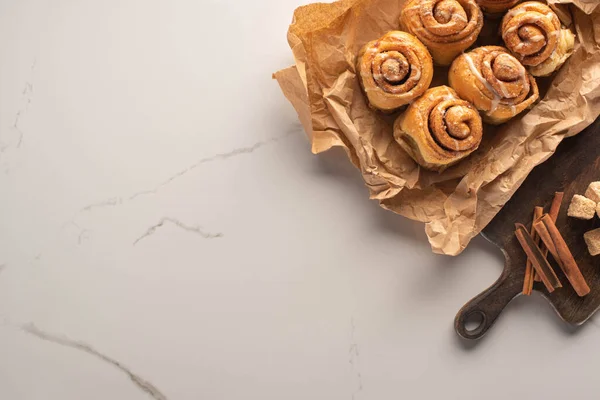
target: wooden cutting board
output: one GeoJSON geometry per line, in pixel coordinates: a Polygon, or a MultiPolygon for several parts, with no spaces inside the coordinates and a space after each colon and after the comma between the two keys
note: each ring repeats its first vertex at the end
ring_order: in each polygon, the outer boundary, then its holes
{"type": "Polygon", "coordinates": [[[510,301],[521,294],[525,271],[526,257],[514,234],[516,222],[521,222],[530,229],[534,206],[544,206],[547,213],[555,191],[565,191],[565,196],[556,224],[569,246],[591,290],[590,294],[582,298],[576,294],[560,269],[549,255],[551,263],[564,286],[549,294],[541,283],[536,282],[534,288],[547,298],[561,318],[569,324],[580,325],[590,318],[600,306],[600,256],[594,257],[590,256],[582,235],[589,230],[600,227],[600,219],[596,217],[588,222],[567,217],[566,212],[573,194],[583,194],[591,181],[600,181],[600,118],[584,131],[574,137],[566,139],[560,144],[555,154],[547,161],[534,169],[512,198],[483,231],[482,235],[501,249],[505,256],[505,267],[499,279],[490,287],[467,303],[458,313],[455,319],[455,330],[461,336],[467,339],[478,339],[487,332],[510,301]],[[468,320],[480,320],[480,325],[468,330],[465,325],[468,320]]]}

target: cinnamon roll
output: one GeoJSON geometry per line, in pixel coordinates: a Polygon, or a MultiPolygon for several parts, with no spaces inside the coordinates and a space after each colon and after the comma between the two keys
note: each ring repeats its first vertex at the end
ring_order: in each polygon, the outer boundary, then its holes
{"type": "Polygon", "coordinates": [[[533,105],[539,99],[539,91],[535,79],[530,75],[522,64],[503,47],[495,46],[483,46],[475,49],[458,57],[450,67],[449,76],[449,84],[458,94],[462,98],[471,102],[482,112],[484,121],[493,124],[499,124],[505,122],[533,105]]]}
{"type": "Polygon", "coordinates": [[[512,7],[521,0],[477,0],[477,2],[483,11],[487,13],[487,14],[496,15],[503,13],[512,7]]]}
{"type": "Polygon", "coordinates": [[[574,35],[570,30],[562,28],[558,16],[545,4],[535,1],[529,1],[512,8],[503,19],[501,28],[502,36],[507,48],[520,60],[523,65],[528,66],[531,73],[535,76],[544,76],[549,75],[562,66],[572,53],[574,46],[574,35]]]}
{"type": "Polygon", "coordinates": [[[401,12],[400,23],[401,28],[414,35],[427,46],[436,64],[445,66],[450,65],[456,56],[472,45],[476,40],[483,26],[483,15],[475,0],[409,0],[401,12]]]}
{"type": "Polygon", "coordinates": [[[428,90],[418,99],[410,105],[407,109],[394,123],[394,138],[407,153],[421,166],[428,169],[440,171],[468,156],[477,149],[481,141],[483,129],[481,117],[475,107],[468,102],[459,98],[455,91],[446,86],[439,86],[428,90]]]}
{"type": "Polygon", "coordinates": [[[391,112],[409,103],[426,91],[430,85],[433,77],[433,65],[431,57],[426,47],[417,39],[409,33],[398,31],[390,31],[379,39],[366,44],[359,53],[357,61],[357,68],[361,85],[371,107],[387,112],[391,112]]]}

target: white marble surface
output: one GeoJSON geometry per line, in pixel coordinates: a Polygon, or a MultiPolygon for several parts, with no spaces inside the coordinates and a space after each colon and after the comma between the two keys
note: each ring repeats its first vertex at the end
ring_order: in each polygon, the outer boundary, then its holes
{"type": "Polygon", "coordinates": [[[514,301],[485,339],[473,347],[457,339],[452,328],[454,314],[465,302],[496,279],[502,264],[500,253],[479,237],[460,258],[432,256],[421,226],[384,211],[369,199],[359,176],[339,151],[313,157],[294,113],[269,75],[293,61],[284,34],[298,0],[208,0],[0,0],[0,347],[0,398],[8,400],[35,399],[229,399],[454,399],[561,398],[575,394],[585,399],[597,398],[600,349],[596,321],[575,332],[564,325],[540,296],[514,301]]]}

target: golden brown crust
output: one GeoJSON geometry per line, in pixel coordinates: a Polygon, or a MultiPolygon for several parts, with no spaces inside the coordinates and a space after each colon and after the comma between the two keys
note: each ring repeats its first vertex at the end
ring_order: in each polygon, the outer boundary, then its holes
{"type": "Polygon", "coordinates": [[[559,69],[568,59],[573,53],[575,41],[575,35],[568,29],[561,29],[559,36],[557,48],[556,49],[547,60],[536,66],[530,67],[529,70],[532,75],[538,77],[542,77],[550,75],[559,69]]]}
{"type": "Polygon", "coordinates": [[[366,44],[359,53],[357,61],[357,68],[361,85],[371,106],[380,110],[389,112],[409,103],[426,91],[430,85],[433,77],[433,65],[431,56],[425,46],[417,39],[408,33],[399,31],[391,31],[379,39],[366,44]]]}
{"type": "Polygon", "coordinates": [[[507,121],[531,106],[539,99],[539,93],[536,81],[526,70],[524,66],[503,47],[495,46],[483,46],[475,49],[458,57],[453,63],[449,72],[449,84],[457,92],[460,97],[473,103],[482,112],[484,120],[492,124],[499,124],[507,121]]]}
{"type": "Polygon", "coordinates": [[[483,26],[483,15],[475,0],[409,0],[401,12],[400,23],[401,28],[414,35],[425,44],[431,53],[436,64],[445,66],[450,65],[454,58],[473,44],[476,40],[483,26]]]}
{"type": "Polygon", "coordinates": [[[505,12],[519,2],[521,0],[477,0],[477,2],[480,6],[482,10],[488,14],[494,14],[494,15],[505,12]]]}
{"type": "Polygon", "coordinates": [[[475,107],[468,102],[459,98],[455,91],[446,86],[439,86],[428,90],[418,99],[410,105],[407,109],[394,123],[394,137],[404,150],[420,165],[428,169],[440,171],[468,156],[477,149],[481,141],[483,130],[481,117],[475,107]]]}
{"type": "Polygon", "coordinates": [[[538,76],[548,75],[561,66],[571,54],[574,43],[574,37],[570,31],[561,28],[560,20],[550,7],[537,1],[529,1],[513,7],[503,18],[501,30],[503,39],[507,47],[524,65],[538,68],[530,68],[531,72],[538,76]]]}

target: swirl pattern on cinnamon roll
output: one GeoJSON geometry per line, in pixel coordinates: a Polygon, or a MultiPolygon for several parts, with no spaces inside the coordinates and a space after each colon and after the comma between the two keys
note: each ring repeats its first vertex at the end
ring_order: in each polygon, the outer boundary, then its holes
{"type": "Polygon", "coordinates": [[[475,0],[409,0],[401,12],[400,22],[401,28],[414,35],[425,44],[431,53],[436,64],[445,66],[450,65],[456,56],[469,47],[475,42],[483,26],[483,15],[475,0]]]}
{"type": "Polygon", "coordinates": [[[549,75],[561,66],[571,54],[574,46],[574,36],[569,29],[562,29],[558,16],[545,4],[534,1],[529,1],[512,8],[503,18],[501,30],[503,39],[508,49],[526,66],[535,67],[530,69],[531,73],[537,76],[549,75]]]}
{"type": "Polygon", "coordinates": [[[371,106],[385,112],[391,112],[409,103],[426,91],[430,85],[433,77],[433,64],[431,56],[425,46],[417,39],[408,33],[399,31],[390,31],[379,39],[368,43],[363,47],[358,56],[357,65],[361,85],[371,106]]]}
{"type": "Polygon", "coordinates": [[[439,86],[428,90],[418,99],[410,105],[407,109],[394,123],[394,138],[400,145],[418,164],[427,169],[441,171],[466,157],[478,148],[482,138],[483,129],[481,117],[475,107],[468,102],[459,98],[455,91],[446,86],[439,86]]]}
{"type": "Polygon", "coordinates": [[[489,14],[495,15],[503,13],[512,7],[521,0],[477,0],[477,2],[483,11],[489,14]]]}
{"type": "Polygon", "coordinates": [[[492,124],[499,124],[505,122],[533,105],[539,99],[539,91],[534,77],[529,74],[523,65],[503,47],[495,46],[484,46],[463,54],[454,61],[449,72],[449,84],[458,94],[462,98],[471,102],[482,112],[484,120],[492,124]]]}

